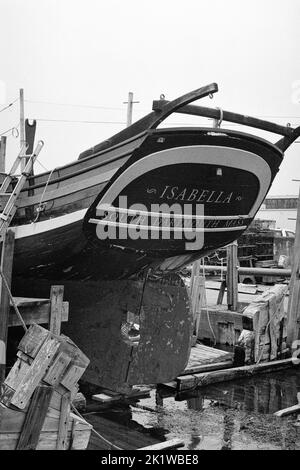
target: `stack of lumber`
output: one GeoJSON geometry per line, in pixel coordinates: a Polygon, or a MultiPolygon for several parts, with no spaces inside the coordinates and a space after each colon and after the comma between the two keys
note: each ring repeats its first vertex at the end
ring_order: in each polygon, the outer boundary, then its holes
{"type": "Polygon", "coordinates": [[[254,350],[252,355],[255,362],[260,362],[272,360],[281,357],[281,353],[286,349],[286,339],[287,335],[286,326],[286,314],[284,310],[284,298],[287,292],[288,286],[286,285],[277,284],[258,297],[243,311],[243,315],[253,320],[253,327],[254,337],[253,346],[254,350]]]}
{"type": "Polygon", "coordinates": [[[78,391],[78,381],[89,364],[89,360],[68,337],[56,335],[38,325],[34,324],[27,330],[18,347],[17,360],[1,387],[0,402],[0,450],[29,449],[85,449],[88,444],[92,427],[87,422],[71,412],[71,404],[78,391]]]}

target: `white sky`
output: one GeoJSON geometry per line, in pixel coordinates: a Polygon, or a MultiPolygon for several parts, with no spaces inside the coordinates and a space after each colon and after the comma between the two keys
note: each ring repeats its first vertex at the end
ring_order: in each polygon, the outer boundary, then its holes
{"type": "MultiPolygon", "coordinates": [[[[134,105],[134,121],[151,110],[152,101],[164,93],[167,99],[173,99],[187,92],[214,81],[218,83],[220,90],[213,100],[205,99],[202,104],[256,116],[266,116],[278,123],[300,125],[300,0],[194,0],[84,0],[0,0],[1,23],[0,32],[0,108],[17,97],[19,88],[23,86],[27,100],[117,108],[109,109],[44,104],[25,102],[26,117],[33,118],[123,122],[125,124],[38,122],[38,137],[46,141],[40,160],[48,169],[75,160],[80,152],[120,131],[125,126],[127,94],[130,90],[140,103],[134,105]]],[[[300,177],[300,144],[295,144],[286,154],[285,160],[271,190],[270,194],[297,194],[299,185],[291,180],[300,177]]],[[[18,102],[7,111],[0,113],[0,133],[18,122],[18,102]]],[[[10,164],[15,156],[18,143],[12,136],[8,140],[7,157],[10,164]]],[[[171,122],[194,122],[191,117],[173,116],[171,122]]]]}

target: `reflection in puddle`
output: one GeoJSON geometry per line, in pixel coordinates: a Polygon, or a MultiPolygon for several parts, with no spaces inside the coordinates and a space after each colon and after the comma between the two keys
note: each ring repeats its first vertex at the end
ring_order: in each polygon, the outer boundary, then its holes
{"type": "Polygon", "coordinates": [[[274,417],[274,411],[297,404],[297,394],[300,390],[300,372],[290,369],[289,371],[255,376],[250,379],[217,384],[199,389],[192,392],[178,395],[171,389],[162,387],[152,391],[150,398],[140,400],[136,403],[121,406],[116,405],[108,411],[90,415],[88,420],[100,431],[108,433],[112,441],[117,438],[121,448],[133,449],[154,443],[148,440],[161,441],[166,439],[179,438],[184,441],[186,450],[200,450],[208,449],[223,450],[278,449],[300,450],[300,423],[295,415],[284,418],[274,417]],[[97,420],[97,415],[101,421],[101,426],[97,420]]]}

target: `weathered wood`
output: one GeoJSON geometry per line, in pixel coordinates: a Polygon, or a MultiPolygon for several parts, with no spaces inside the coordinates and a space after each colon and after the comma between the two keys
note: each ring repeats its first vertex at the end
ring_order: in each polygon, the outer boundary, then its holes
{"type": "MultiPolygon", "coordinates": [[[[18,298],[14,298],[24,321],[26,325],[39,324],[48,324],[50,320],[50,304],[49,299],[42,300],[35,303],[33,299],[28,299],[27,303],[25,298],[19,302],[18,298]]],[[[9,316],[8,325],[9,327],[16,326],[21,326],[20,320],[11,306],[9,316]]],[[[61,320],[63,322],[67,322],[69,314],[69,303],[64,301],[62,305],[61,320]]]]}
{"type": "Polygon", "coordinates": [[[185,378],[185,376],[179,377],[177,379],[178,388],[180,391],[208,385],[215,383],[231,380],[233,380],[244,377],[250,377],[256,374],[269,372],[283,369],[297,365],[294,360],[294,358],[290,358],[282,360],[262,363],[253,365],[240,367],[197,374],[190,375],[185,378]]]}
{"type": "Polygon", "coordinates": [[[106,393],[100,393],[92,396],[92,399],[95,401],[102,403],[110,403],[114,401],[120,401],[122,398],[122,394],[110,395],[106,393]]]}
{"type": "Polygon", "coordinates": [[[274,413],[274,415],[278,417],[282,417],[287,416],[294,413],[300,413],[300,404],[296,404],[298,405],[291,406],[291,407],[280,410],[274,413]]]}
{"type": "Polygon", "coordinates": [[[67,395],[62,396],[61,405],[59,424],[58,436],[57,441],[57,450],[65,450],[67,447],[68,424],[70,417],[70,393],[65,394],[67,395]]]}
{"type": "MultiPolygon", "coordinates": [[[[5,377],[6,361],[7,331],[8,333],[8,323],[10,307],[10,296],[1,277],[0,282],[0,351],[0,384],[4,381],[5,377]]],[[[13,230],[7,230],[5,234],[2,250],[1,267],[2,273],[10,289],[11,283],[13,262],[14,244],[15,236],[13,230]]]]}
{"type": "Polygon", "coordinates": [[[49,331],[38,325],[34,324],[27,332],[23,337],[18,345],[18,349],[25,354],[31,358],[35,358],[39,350],[49,335],[49,331]]]}
{"type": "Polygon", "coordinates": [[[52,286],[50,296],[51,307],[50,316],[49,328],[51,332],[57,335],[60,335],[62,316],[62,308],[63,302],[64,286],[52,286]]]}
{"type": "MultiPolygon", "coordinates": [[[[262,360],[271,360],[276,359],[281,350],[281,345],[284,335],[284,331],[280,332],[282,328],[281,323],[285,320],[284,304],[284,300],[287,290],[287,286],[282,284],[277,284],[266,291],[247,306],[243,313],[253,321],[253,329],[255,333],[254,346],[254,358],[255,362],[262,360]]],[[[250,328],[244,328],[248,330],[250,328]]]]}
{"type": "Polygon", "coordinates": [[[300,328],[300,190],[299,193],[297,211],[296,230],[294,246],[294,255],[292,259],[292,273],[289,287],[290,295],[289,295],[287,327],[287,345],[291,348],[293,348],[293,344],[295,349],[299,346],[294,344],[299,338],[300,328]]]}
{"type": "Polygon", "coordinates": [[[190,367],[186,367],[188,368],[179,375],[182,376],[188,374],[192,374],[205,372],[222,369],[226,369],[232,366],[233,362],[233,360],[232,359],[228,359],[221,362],[216,362],[209,364],[203,364],[198,366],[190,367]]]}
{"type": "Polygon", "coordinates": [[[60,381],[62,376],[65,372],[72,359],[69,355],[64,352],[59,352],[50,368],[49,369],[46,374],[43,378],[43,381],[50,385],[57,385],[60,381]]]}
{"type": "Polygon", "coordinates": [[[17,450],[25,450],[36,449],[39,439],[40,435],[46,416],[51,397],[52,392],[52,388],[48,386],[38,386],[35,390],[30,404],[28,409],[17,446],[17,450]]]}
{"type": "Polygon", "coordinates": [[[184,446],[184,444],[183,440],[176,438],[175,438],[163,442],[148,446],[137,449],[138,450],[155,450],[159,451],[167,449],[172,449],[179,448],[184,446]]]}
{"type": "Polygon", "coordinates": [[[24,409],[26,406],[35,389],[43,377],[49,365],[52,361],[54,355],[58,349],[60,344],[59,340],[50,336],[45,341],[38,352],[32,364],[29,369],[27,374],[23,376],[20,382],[17,387],[14,395],[12,398],[11,403],[20,409],[24,409]]]}
{"type": "Polygon", "coordinates": [[[217,305],[221,305],[223,302],[226,286],[226,281],[222,281],[220,287],[220,289],[218,295],[217,301],[217,305]]]}
{"type": "Polygon", "coordinates": [[[84,395],[80,392],[78,392],[72,402],[72,405],[79,411],[85,411],[86,407],[86,399],[84,395]]]}
{"type": "MultiPolygon", "coordinates": [[[[223,114],[223,120],[230,122],[244,125],[274,133],[285,136],[292,136],[293,130],[291,127],[283,126],[256,118],[249,116],[222,110],[223,114]]],[[[192,115],[206,117],[214,119],[220,119],[220,111],[217,109],[194,105],[186,105],[177,110],[176,109],[176,113],[192,115]]],[[[154,100],[153,103],[153,110],[160,110],[168,101],[164,100],[154,100]]]]}
{"type": "Polygon", "coordinates": [[[238,303],[238,273],[237,269],[238,267],[237,246],[237,242],[234,242],[227,247],[227,274],[226,278],[227,292],[227,299],[228,309],[236,312],[238,303]]]}
{"type": "Polygon", "coordinates": [[[71,445],[70,450],[77,450],[86,449],[91,435],[92,426],[83,419],[72,413],[71,412],[71,417],[73,421],[72,433],[70,441],[71,441],[71,445]]]}
{"type": "Polygon", "coordinates": [[[231,336],[229,344],[235,344],[238,337],[244,329],[253,330],[253,320],[246,315],[236,312],[227,309],[227,305],[210,305],[206,308],[202,308],[201,313],[201,318],[199,332],[199,340],[209,339],[212,341],[216,339],[217,343],[221,344],[224,339],[228,340],[224,335],[224,328],[228,328],[228,332],[231,336]],[[209,315],[209,321],[207,320],[209,315]],[[213,336],[212,329],[214,333],[213,336]]]}

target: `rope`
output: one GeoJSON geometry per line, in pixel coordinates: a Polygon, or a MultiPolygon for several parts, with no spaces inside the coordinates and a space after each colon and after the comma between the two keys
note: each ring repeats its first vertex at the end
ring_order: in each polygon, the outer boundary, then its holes
{"type": "Polygon", "coordinates": [[[37,214],[33,222],[34,223],[36,223],[38,221],[41,211],[44,209],[43,204],[42,202],[47,188],[49,184],[50,180],[55,169],[56,168],[53,168],[50,173],[46,183],[45,187],[41,196],[41,197],[40,201],[36,210],[37,214]]]}
{"type": "MultiPolygon", "coordinates": [[[[117,450],[125,450],[119,447],[114,444],[113,444],[105,438],[93,428],[92,427],[92,432],[96,435],[107,444],[117,450]]],[[[78,411],[72,403],[71,402],[71,407],[76,415],[82,419],[84,420],[84,418],[78,411]]]]}
{"type": "Polygon", "coordinates": [[[27,332],[27,328],[25,323],[19,310],[12,295],[11,291],[8,285],[7,281],[3,272],[1,268],[0,269],[0,274],[1,276],[6,289],[7,289],[8,295],[9,293],[10,300],[19,319],[25,332],[27,332]]]}

